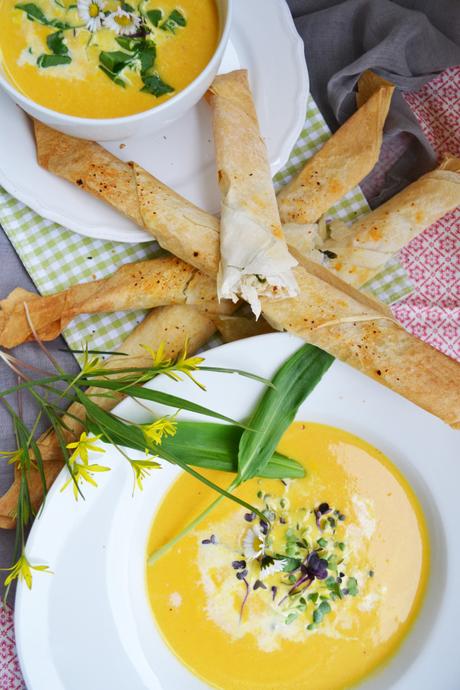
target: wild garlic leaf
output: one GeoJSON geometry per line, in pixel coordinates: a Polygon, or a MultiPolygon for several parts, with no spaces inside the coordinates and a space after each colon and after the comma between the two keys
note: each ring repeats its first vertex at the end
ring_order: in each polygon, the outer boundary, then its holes
{"type": "Polygon", "coordinates": [[[100,64],[113,74],[118,74],[133,61],[132,56],[125,52],[121,51],[101,51],[99,58],[100,64]]]}
{"type": "Polygon", "coordinates": [[[143,76],[143,81],[144,85],[141,91],[149,93],[157,97],[160,97],[168,93],[172,93],[175,89],[163,81],[158,74],[152,74],[143,76]]]}
{"type": "Polygon", "coordinates": [[[125,2],[124,1],[121,5],[121,7],[124,11],[132,13],[135,13],[136,9],[129,4],[125,2]]]}
{"type": "Polygon", "coordinates": [[[37,66],[41,68],[46,68],[70,64],[72,61],[70,56],[66,55],[42,54],[37,59],[37,66]]]}
{"type": "Polygon", "coordinates": [[[176,29],[187,26],[187,22],[185,17],[179,10],[175,9],[170,14],[166,20],[160,25],[160,29],[171,32],[175,35],[176,29]]]}
{"type": "Polygon", "coordinates": [[[113,73],[105,67],[104,66],[100,64],[99,69],[105,73],[114,83],[121,87],[126,88],[127,85],[125,81],[120,77],[117,74],[113,73]]]}
{"type": "Polygon", "coordinates": [[[14,8],[24,11],[30,21],[34,21],[46,26],[52,26],[58,29],[64,30],[67,29],[74,28],[73,25],[55,19],[49,20],[40,8],[35,3],[17,3],[14,8]]]}
{"type": "Polygon", "coordinates": [[[274,452],[283,434],[294,419],[300,405],[316,386],[333,361],[333,357],[313,345],[305,344],[280,367],[273,380],[273,388],[268,388],[264,393],[248,423],[249,429],[242,435],[239,448],[238,479],[240,483],[259,475],[274,452]]]}
{"type": "MultiPolygon", "coordinates": [[[[177,409],[185,410],[217,419],[234,424],[246,429],[245,425],[229,417],[186,399],[151,388],[135,385],[126,385],[121,388],[124,395],[150,401],[177,409]]],[[[89,377],[88,384],[92,387],[120,391],[120,380],[116,381],[93,379],[89,377]]],[[[87,383],[86,379],[82,377],[81,382],[87,383]]]]}
{"type": "Polygon", "coordinates": [[[61,31],[56,32],[48,35],[46,40],[49,50],[55,55],[66,55],[70,52],[67,46],[64,42],[64,38],[61,31]]]}
{"type": "Polygon", "coordinates": [[[146,13],[149,20],[152,24],[154,27],[158,27],[159,24],[162,19],[163,15],[163,13],[161,9],[153,9],[155,10],[150,10],[146,13]]]}
{"type": "Polygon", "coordinates": [[[141,74],[146,74],[154,65],[156,58],[156,48],[155,44],[151,41],[145,41],[141,47],[138,53],[138,58],[141,64],[141,74]]]}

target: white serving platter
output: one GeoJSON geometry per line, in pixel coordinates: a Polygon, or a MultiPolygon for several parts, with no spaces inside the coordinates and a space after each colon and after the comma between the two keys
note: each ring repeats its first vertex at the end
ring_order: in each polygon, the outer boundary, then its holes
{"type": "MultiPolygon", "coordinates": [[[[305,121],[309,82],[302,41],[297,33],[285,0],[234,0],[233,23],[228,46],[219,72],[225,72],[242,67],[248,69],[262,132],[267,144],[273,175],[286,163],[305,121]]],[[[4,93],[0,91],[0,183],[7,191],[41,215],[83,235],[123,242],[138,242],[153,241],[151,236],[107,205],[41,168],[36,161],[35,145],[30,120],[4,93]]],[[[200,207],[214,213],[219,211],[219,193],[217,188],[210,111],[203,100],[182,118],[157,134],[141,138],[134,137],[120,142],[104,142],[106,148],[125,161],[134,160],[165,183],[200,207]]]]}
{"type": "MultiPolygon", "coordinates": [[[[85,488],[85,500],[76,504],[71,491],[60,492],[66,476],[60,475],[51,489],[44,510],[34,524],[26,548],[31,563],[48,564],[54,574],[36,574],[30,591],[21,583],[18,588],[15,613],[17,650],[28,690],[205,690],[207,686],[183,667],[162,640],[150,612],[144,578],[146,544],[153,515],[165,492],[180,470],[166,464],[145,483],[144,491],[133,492],[132,472],[123,456],[108,445],[103,464],[111,466],[111,471],[97,477],[99,488],[85,488]]],[[[458,528],[459,434],[430,414],[337,360],[302,406],[297,418],[338,426],[365,439],[385,453],[402,471],[419,497],[426,516],[431,540],[431,575],[424,605],[415,625],[397,655],[382,670],[359,686],[364,690],[458,690],[460,683],[457,634],[459,609],[460,533],[458,528]]],[[[237,419],[243,419],[249,413],[263,389],[260,383],[239,376],[202,372],[199,379],[208,387],[205,393],[187,381],[179,383],[157,377],[154,387],[188,398],[237,419]]],[[[270,334],[218,347],[206,353],[206,365],[240,368],[270,378],[285,359],[303,344],[298,338],[285,334],[270,334]]],[[[117,407],[119,415],[141,423],[149,420],[147,411],[128,399],[117,407]]],[[[101,456],[96,454],[93,461],[100,462],[101,456]]],[[[161,408],[151,406],[159,414],[161,408]]]]}

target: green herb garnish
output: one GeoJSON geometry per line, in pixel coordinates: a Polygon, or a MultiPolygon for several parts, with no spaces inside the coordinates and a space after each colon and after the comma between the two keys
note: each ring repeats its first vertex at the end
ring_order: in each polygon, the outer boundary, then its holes
{"type": "Polygon", "coordinates": [[[186,18],[179,10],[175,9],[170,14],[166,20],[160,25],[160,29],[170,32],[174,34],[178,28],[185,27],[187,24],[186,18]]]}
{"type": "Polygon", "coordinates": [[[79,28],[66,22],[54,19],[48,19],[41,9],[35,3],[17,3],[15,8],[25,12],[29,21],[34,21],[43,25],[54,27],[61,30],[65,30],[79,28]]]}
{"type": "Polygon", "coordinates": [[[37,66],[41,68],[46,68],[70,64],[72,61],[70,57],[66,55],[61,55],[41,54],[37,59],[37,66]]]}

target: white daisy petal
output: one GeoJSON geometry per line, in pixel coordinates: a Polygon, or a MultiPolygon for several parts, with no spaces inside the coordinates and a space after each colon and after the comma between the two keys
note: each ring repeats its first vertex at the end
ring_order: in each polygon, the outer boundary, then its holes
{"type": "Polygon", "coordinates": [[[247,532],[243,540],[243,554],[247,560],[255,560],[264,554],[265,546],[265,537],[259,527],[255,526],[250,528],[247,532]]]}
{"type": "Polygon", "coordinates": [[[286,559],[280,559],[278,560],[273,560],[273,562],[266,566],[261,568],[260,577],[262,580],[278,572],[282,572],[287,562],[286,559]]]}
{"type": "Polygon", "coordinates": [[[78,13],[80,17],[85,23],[86,27],[89,31],[94,33],[101,28],[105,17],[104,10],[105,3],[100,0],[78,0],[77,7],[78,13]]]}
{"type": "Polygon", "coordinates": [[[141,21],[140,17],[137,15],[126,11],[120,8],[117,9],[117,10],[104,17],[104,26],[109,29],[120,35],[131,35],[136,33],[140,25],[141,21]]]}

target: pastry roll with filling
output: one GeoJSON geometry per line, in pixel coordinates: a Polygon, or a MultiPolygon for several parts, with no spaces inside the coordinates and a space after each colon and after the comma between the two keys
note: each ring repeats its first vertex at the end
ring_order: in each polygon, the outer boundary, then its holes
{"type": "Polygon", "coordinates": [[[271,298],[293,297],[298,293],[292,269],[298,263],[289,253],[283,233],[265,144],[260,133],[256,112],[245,69],[218,76],[214,81],[207,95],[212,111],[218,181],[221,193],[220,260],[217,282],[218,298],[237,300],[240,296],[249,303],[257,318],[261,314],[260,296],[271,298]]]}

